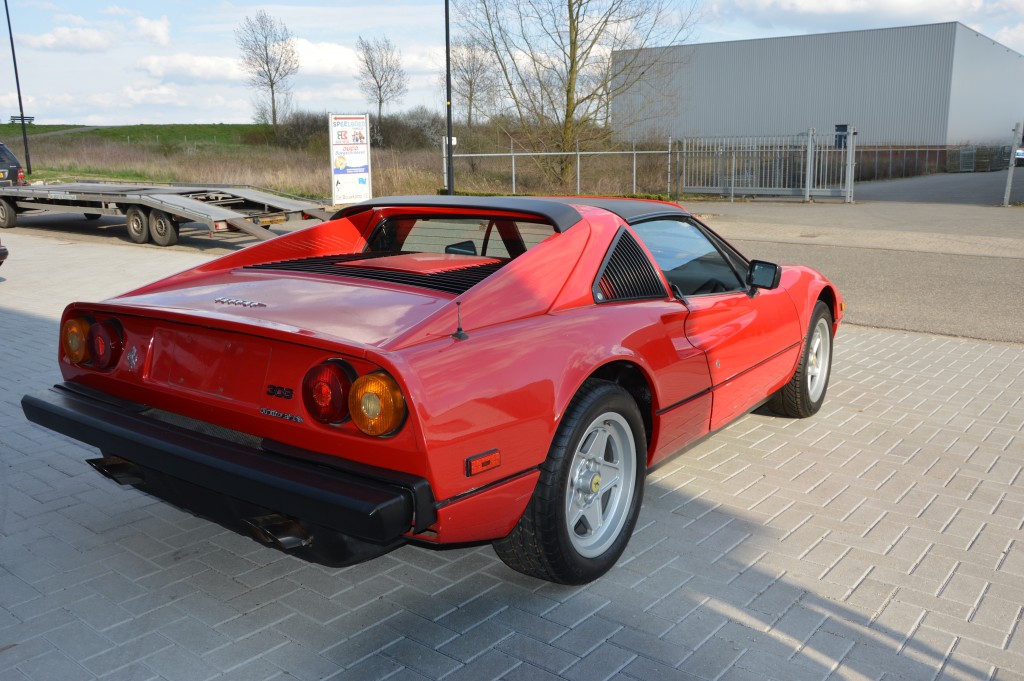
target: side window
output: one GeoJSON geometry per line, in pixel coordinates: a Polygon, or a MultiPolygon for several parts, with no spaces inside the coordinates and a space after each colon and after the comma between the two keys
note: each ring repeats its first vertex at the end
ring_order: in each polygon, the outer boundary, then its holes
{"type": "Polygon", "coordinates": [[[691,296],[745,290],[743,281],[729,261],[697,226],[689,222],[673,220],[653,220],[632,225],[633,229],[650,251],[669,282],[684,296],[691,296]]]}

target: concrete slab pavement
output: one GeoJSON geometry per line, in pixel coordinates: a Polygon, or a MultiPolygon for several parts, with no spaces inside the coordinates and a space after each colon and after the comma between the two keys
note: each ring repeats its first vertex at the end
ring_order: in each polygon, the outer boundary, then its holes
{"type": "Polygon", "coordinates": [[[2,234],[13,255],[0,271],[0,548],[0,680],[68,679],[507,679],[730,680],[753,679],[1024,679],[1024,345],[849,326],[837,338],[833,381],[825,408],[814,418],[796,421],[755,412],[661,468],[649,478],[640,526],[619,566],[587,587],[559,587],[527,578],[505,568],[487,546],[442,551],[410,546],[366,564],[337,570],[303,563],[102,478],[83,463],[96,452],[25,422],[18,403],[22,394],[58,380],[55,349],[59,311],[72,299],[99,299],[209,258],[189,251],[39,237],[14,230],[2,234]]]}

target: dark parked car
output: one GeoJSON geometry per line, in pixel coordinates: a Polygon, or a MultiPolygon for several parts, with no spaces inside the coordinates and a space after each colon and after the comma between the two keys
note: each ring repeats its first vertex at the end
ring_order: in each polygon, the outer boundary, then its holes
{"type": "Polygon", "coordinates": [[[6,260],[9,253],[8,249],[0,243],[0,266],[6,260]]]}
{"type": "Polygon", "coordinates": [[[26,184],[25,179],[24,172],[19,160],[8,148],[5,144],[0,143],[0,186],[13,186],[26,184]]]}

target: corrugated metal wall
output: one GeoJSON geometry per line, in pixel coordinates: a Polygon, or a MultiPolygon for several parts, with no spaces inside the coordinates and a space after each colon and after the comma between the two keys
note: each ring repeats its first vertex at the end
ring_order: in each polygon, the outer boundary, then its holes
{"type": "Polygon", "coordinates": [[[958,24],[956,34],[956,56],[952,73],[948,135],[948,144],[1010,144],[1013,126],[1024,118],[1024,56],[963,25],[958,24]]]}
{"type": "MultiPolygon", "coordinates": [[[[898,144],[946,144],[949,127],[951,82],[953,78],[956,38],[960,24],[954,23],[647,49],[641,55],[648,64],[664,59],[664,68],[648,68],[643,81],[613,100],[613,119],[623,140],[692,136],[791,134],[814,128],[820,132],[832,132],[836,123],[856,125],[859,145],[898,144]],[[648,103],[655,90],[674,103],[671,115],[659,115],[648,103]]],[[[617,53],[614,58],[620,63],[630,55],[617,53]]]]}

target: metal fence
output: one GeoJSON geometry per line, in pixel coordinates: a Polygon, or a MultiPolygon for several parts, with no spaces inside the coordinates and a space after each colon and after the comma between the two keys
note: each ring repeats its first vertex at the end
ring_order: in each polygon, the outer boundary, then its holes
{"type": "Polygon", "coordinates": [[[848,132],[817,134],[814,129],[796,135],[669,139],[661,149],[653,148],[610,151],[536,152],[511,150],[506,153],[459,153],[452,156],[462,164],[455,170],[461,186],[473,189],[517,193],[543,193],[571,191],[573,180],[576,194],[663,194],[674,198],[684,194],[716,194],[729,197],[760,196],[794,196],[808,200],[818,197],[833,197],[852,202],[855,182],[902,178],[941,173],[1004,170],[1012,164],[1013,146],[882,146],[858,147],[855,128],[848,132]],[[558,165],[563,172],[558,177],[570,179],[562,184],[552,182],[551,168],[558,165]],[[482,177],[490,184],[481,188],[482,177]]]}
{"type": "Polygon", "coordinates": [[[763,195],[780,196],[798,196],[810,201],[812,197],[840,197],[852,202],[853,182],[853,162],[856,140],[856,133],[818,134],[813,129],[798,135],[749,137],[687,138],[678,141],[675,152],[678,159],[676,185],[678,193],[723,194],[731,197],[763,195]]]}
{"type": "Polygon", "coordinates": [[[463,164],[456,171],[456,177],[504,176],[514,194],[523,191],[530,194],[535,188],[530,179],[530,170],[546,163],[568,168],[575,181],[575,193],[602,194],[641,193],[677,196],[685,193],[720,194],[732,197],[758,195],[814,197],[840,197],[852,202],[852,167],[856,135],[836,134],[820,135],[811,130],[803,134],[771,137],[689,138],[669,142],[661,149],[638,149],[611,151],[472,153],[453,154],[453,158],[463,164]]]}

